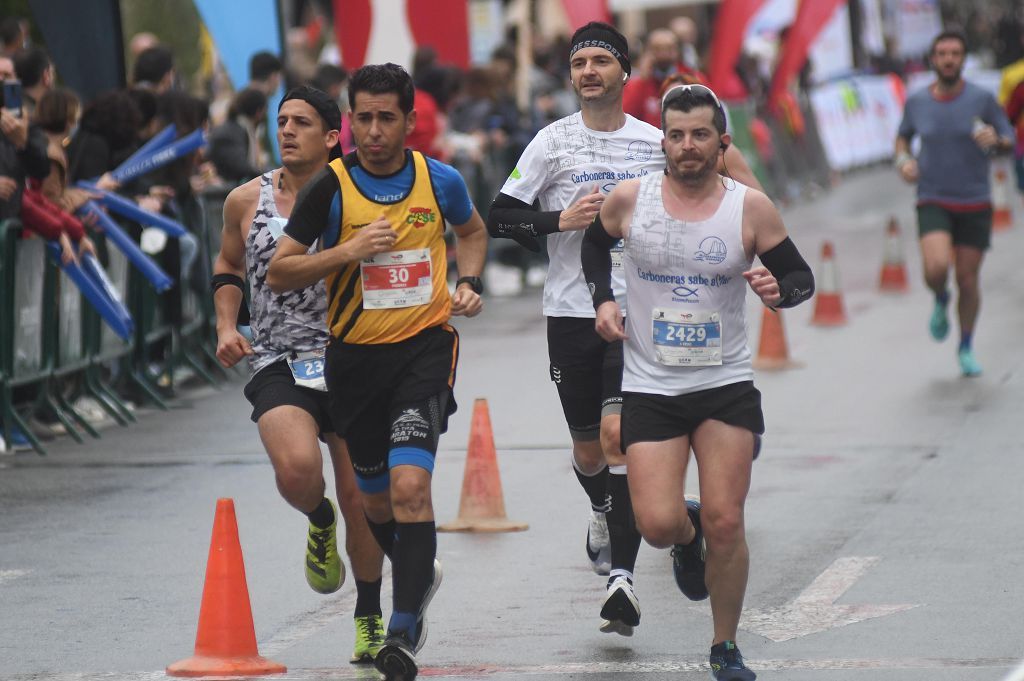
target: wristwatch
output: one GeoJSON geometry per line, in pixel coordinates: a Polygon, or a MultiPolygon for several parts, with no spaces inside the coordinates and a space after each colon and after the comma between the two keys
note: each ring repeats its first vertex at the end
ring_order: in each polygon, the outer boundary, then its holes
{"type": "Polygon", "coordinates": [[[483,284],[482,279],[478,276],[463,276],[458,279],[456,283],[456,289],[462,284],[468,284],[475,293],[479,295],[483,294],[483,284]]]}

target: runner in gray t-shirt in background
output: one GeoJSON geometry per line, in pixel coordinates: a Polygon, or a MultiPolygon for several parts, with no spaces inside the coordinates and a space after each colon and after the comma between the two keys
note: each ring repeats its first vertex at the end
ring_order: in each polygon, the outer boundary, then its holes
{"type": "Polygon", "coordinates": [[[957,356],[963,376],[978,376],[982,370],[973,353],[971,342],[980,304],[979,274],[984,252],[989,246],[992,222],[991,190],[989,181],[990,155],[1010,151],[1014,143],[1014,130],[992,94],[962,79],[962,73],[966,52],[966,39],[958,32],[946,31],[933,40],[930,58],[938,79],[933,85],[908,97],[896,140],[895,165],[905,181],[917,184],[917,212],[925,282],[935,295],[935,304],[929,325],[932,337],[939,342],[948,335],[949,325],[946,309],[949,301],[947,282],[950,265],[954,268],[958,291],[957,307],[961,333],[957,356]],[[910,152],[911,141],[916,136],[921,140],[920,155],[915,159],[910,152]]]}

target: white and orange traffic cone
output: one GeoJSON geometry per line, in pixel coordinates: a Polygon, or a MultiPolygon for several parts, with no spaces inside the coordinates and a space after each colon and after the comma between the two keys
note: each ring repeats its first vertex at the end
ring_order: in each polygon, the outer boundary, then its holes
{"type": "Polygon", "coordinates": [[[811,323],[820,326],[841,326],[846,324],[848,320],[845,313],[838,278],[838,272],[834,259],[834,249],[831,242],[825,241],[822,248],[822,261],[820,275],[817,279],[818,284],[816,288],[815,298],[816,302],[811,323]]]}
{"type": "Polygon", "coordinates": [[[993,161],[992,184],[993,222],[992,226],[994,231],[1001,231],[1009,229],[1013,223],[1013,215],[1011,199],[1012,191],[1010,184],[1010,174],[1008,170],[1009,162],[1002,157],[993,161]]]}
{"type": "Polygon", "coordinates": [[[893,216],[889,221],[886,231],[883,261],[880,277],[879,289],[884,292],[903,293],[909,289],[908,279],[904,259],[902,239],[898,220],[893,216]]]}
{"type": "Polygon", "coordinates": [[[754,369],[764,371],[773,371],[799,367],[799,363],[795,362],[790,358],[782,320],[782,312],[765,307],[763,312],[758,351],[752,363],[754,369]]]}

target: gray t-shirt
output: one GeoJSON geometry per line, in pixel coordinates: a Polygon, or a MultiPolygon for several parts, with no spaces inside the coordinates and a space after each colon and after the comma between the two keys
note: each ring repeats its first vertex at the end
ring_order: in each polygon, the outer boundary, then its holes
{"type": "Polygon", "coordinates": [[[1003,110],[990,92],[966,81],[963,90],[956,96],[947,100],[938,100],[928,87],[908,96],[898,134],[909,141],[916,136],[920,137],[918,201],[956,205],[988,204],[991,200],[989,179],[990,157],[978,147],[972,137],[976,119],[995,127],[1001,137],[1014,138],[1014,132],[1003,110]]]}

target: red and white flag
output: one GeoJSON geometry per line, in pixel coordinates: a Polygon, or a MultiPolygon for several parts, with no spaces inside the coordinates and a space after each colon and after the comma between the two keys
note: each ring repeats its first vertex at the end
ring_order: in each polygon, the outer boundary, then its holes
{"type": "Polygon", "coordinates": [[[775,109],[794,78],[806,63],[810,47],[840,6],[846,4],[848,0],[801,0],[796,17],[789,29],[785,43],[781,48],[782,52],[774,73],[769,93],[768,103],[770,108],[775,109]]]}
{"type": "Polygon", "coordinates": [[[368,63],[394,62],[409,67],[416,47],[432,46],[437,53],[439,62],[465,68],[469,66],[468,6],[465,0],[333,0],[335,34],[341,50],[343,64],[351,70],[368,63]]]}

